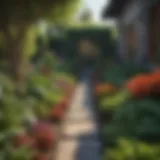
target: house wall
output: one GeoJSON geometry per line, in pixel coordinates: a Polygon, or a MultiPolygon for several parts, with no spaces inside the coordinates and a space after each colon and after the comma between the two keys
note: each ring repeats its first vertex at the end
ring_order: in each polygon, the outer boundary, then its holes
{"type": "Polygon", "coordinates": [[[149,56],[152,61],[155,62],[160,63],[160,2],[155,5],[157,6],[153,6],[150,11],[150,51],[149,49],[150,53],[149,56]]]}
{"type": "Polygon", "coordinates": [[[119,44],[119,56],[121,60],[125,60],[125,56],[126,58],[125,53],[126,53],[125,50],[125,42],[124,31],[124,27],[123,23],[120,22],[122,21],[118,21],[117,23],[117,27],[119,31],[118,30],[119,34],[118,38],[119,44]]]}
{"type": "MultiPolygon", "coordinates": [[[[148,17],[149,19],[148,12],[148,7],[144,7],[145,8],[141,8],[141,12],[137,16],[137,23],[136,27],[138,38],[137,54],[137,58],[136,60],[140,62],[146,59],[147,59],[149,52],[148,54],[149,50],[149,21],[148,17]]],[[[143,6],[143,4],[141,5],[143,6]]]]}
{"type": "Polygon", "coordinates": [[[135,48],[134,51],[135,57],[134,57],[136,62],[140,62],[144,60],[148,54],[148,47],[147,49],[148,43],[148,5],[147,0],[132,0],[131,2],[126,5],[120,17],[119,16],[120,35],[121,38],[119,38],[121,42],[120,43],[121,50],[120,53],[122,57],[122,52],[123,50],[123,57],[124,57],[131,53],[129,53],[131,49],[131,46],[133,49],[133,43],[135,48]],[[128,29],[131,28],[132,28],[132,32],[128,29]],[[126,48],[122,50],[122,47],[122,46],[126,48]]]}

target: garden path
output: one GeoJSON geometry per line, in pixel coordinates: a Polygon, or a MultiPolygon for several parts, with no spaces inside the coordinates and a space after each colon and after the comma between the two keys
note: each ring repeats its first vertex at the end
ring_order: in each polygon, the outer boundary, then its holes
{"type": "Polygon", "coordinates": [[[58,144],[58,147],[56,153],[56,160],[100,160],[100,149],[101,145],[100,143],[99,136],[98,127],[95,114],[93,107],[93,98],[91,89],[92,89],[90,80],[89,75],[84,75],[80,81],[76,88],[75,93],[71,102],[71,105],[62,125],[62,135],[58,144]]]}

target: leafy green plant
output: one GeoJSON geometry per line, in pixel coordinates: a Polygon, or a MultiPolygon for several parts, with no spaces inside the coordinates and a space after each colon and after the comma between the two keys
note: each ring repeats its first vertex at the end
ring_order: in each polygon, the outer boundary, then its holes
{"type": "Polygon", "coordinates": [[[130,97],[130,95],[128,91],[127,90],[124,90],[120,91],[117,93],[113,95],[105,97],[104,96],[102,100],[101,98],[99,105],[100,105],[100,109],[104,111],[104,112],[108,110],[113,110],[113,111],[117,109],[129,101],[130,97]]]}
{"type": "Polygon", "coordinates": [[[2,158],[4,160],[23,160],[21,159],[25,160],[29,160],[33,157],[33,153],[32,152],[28,147],[24,146],[20,148],[17,149],[9,145],[10,146],[6,146],[6,148],[0,152],[0,158],[2,158]]]}
{"type": "Polygon", "coordinates": [[[4,98],[2,99],[1,100],[1,105],[0,109],[1,113],[1,118],[0,123],[1,123],[0,127],[2,130],[6,129],[10,129],[21,128],[23,123],[23,120],[25,105],[24,101],[19,99],[19,98],[16,97],[16,95],[7,95],[2,97],[4,98]]]}
{"type": "Polygon", "coordinates": [[[39,73],[34,73],[30,75],[28,79],[28,89],[32,91],[33,90],[37,88],[42,87],[50,88],[51,84],[51,81],[47,78],[43,76],[39,73]]]}
{"type": "Polygon", "coordinates": [[[160,152],[159,148],[160,150],[159,146],[155,146],[147,144],[137,141],[125,139],[119,139],[119,140],[116,147],[108,149],[106,151],[103,158],[105,160],[158,160],[160,157],[159,152],[160,152]]]}
{"type": "Polygon", "coordinates": [[[3,93],[9,93],[7,94],[12,93],[15,91],[16,86],[12,80],[7,76],[3,74],[0,74],[0,95],[1,97],[3,93]]]}
{"type": "Polygon", "coordinates": [[[157,144],[160,140],[160,127],[159,123],[160,119],[160,115],[159,102],[156,102],[152,100],[146,99],[147,100],[131,101],[127,104],[121,107],[114,113],[113,120],[109,125],[105,127],[104,132],[105,138],[113,139],[117,139],[117,137],[124,136],[132,138],[134,138],[142,140],[149,142],[157,142],[157,144]],[[115,133],[114,134],[115,130],[109,130],[108,126],[109,127],[112,127],[110,126],[117,128],[115,133]]]}

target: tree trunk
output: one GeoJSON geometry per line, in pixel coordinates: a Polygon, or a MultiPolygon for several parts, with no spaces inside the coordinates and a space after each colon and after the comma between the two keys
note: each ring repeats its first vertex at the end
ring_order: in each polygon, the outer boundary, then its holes
{"type": "Polygon", "coordinates": [[[23,73],[23,67],[22,69],[23,61],[23,54],[24,40],[25,34],[27,30],[27,26],[19,26],[17,29],[17,35],[14,37],[8,29],[6,33],[5,31],[7,45],[6,52],[7,52],[8,60],[10,68],[11,73],[13,76],[13,77],[18,83],[24,81],[24,77],[25,73],[23,73]]]}

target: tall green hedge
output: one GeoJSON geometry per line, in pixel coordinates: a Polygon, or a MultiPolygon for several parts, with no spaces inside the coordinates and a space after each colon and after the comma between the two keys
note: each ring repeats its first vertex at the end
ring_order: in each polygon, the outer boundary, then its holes
{"type": "Polygon", "coordinates": [[[112,29],[106,27],[106,28],[95,27],[91,27],[89,28],[69,28],[67,31],[68,38],[67,36],[68,45],[67,49],[69,52],[69,54],[74,56],[76,53],[77,52],[76,47],[77,42],[82,39],[86,38],[90,39],[97,44],[101,51],[101,54],[106,57],[111,57],[113,56],[115,52],[116,46],[115,40],[112,33],[112,29]]]}
{"type": "Polygon", "coordinates": [[[99,59],[101,59],[101,62],[99,63],[103,64],[105,63],[112,58],[116,56],[115,55],[117,47],[116,42],[116,38],[114,35],[114,29],[115,28],[90,26],[90,27],[67,27],[62,31],[65,31],[65,33],[64,37],[58,37],[50,38],[50,46],[53,50],[55,49],[64,53],[65,53],[65,56],[73,69],[75,66],[80,60],[80,59],[78,56],[78,52],[77,43],[82,39],[86,39],[84,38],[90,39],[98,46],[100,50],[100,54],[99,59]]]}

